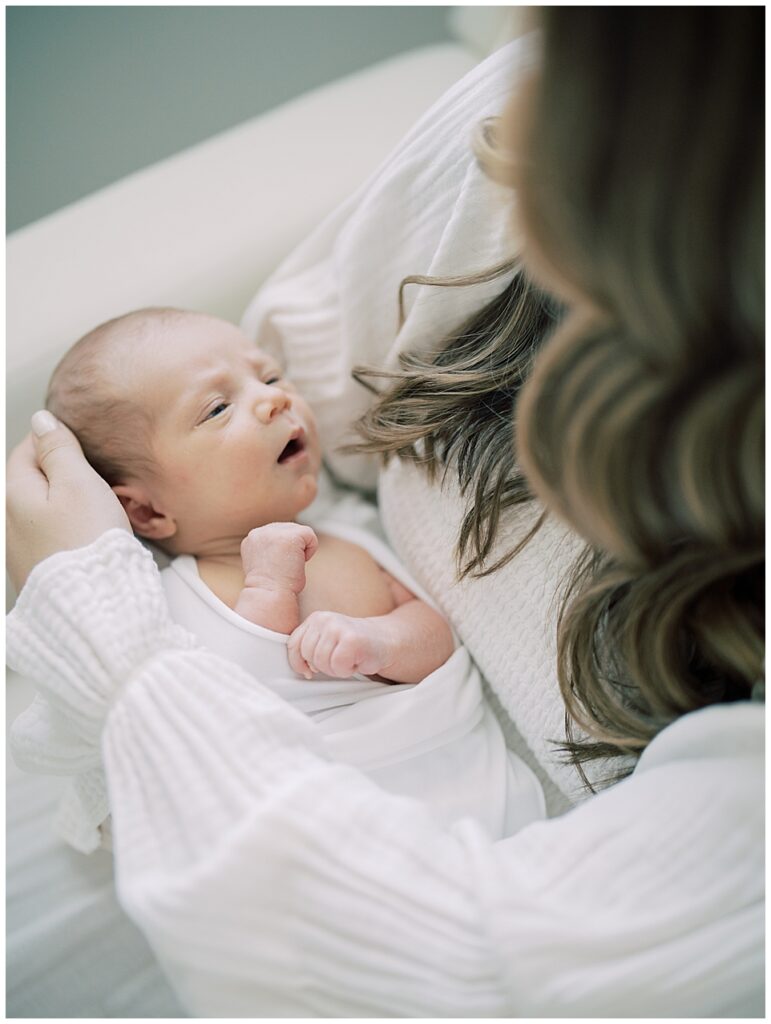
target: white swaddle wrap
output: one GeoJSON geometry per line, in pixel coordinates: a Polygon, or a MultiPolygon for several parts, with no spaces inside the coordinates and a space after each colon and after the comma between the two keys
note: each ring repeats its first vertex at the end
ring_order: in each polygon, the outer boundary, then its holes
{"type": "MultiPolygon", "coordinates": [[[[359,675],[347,680],[316,675],[310,682],[292,672],[286,656],[287,636],[249,622],[218,599],[199,576],[194,557],[181,556],[161,573],[172,618],[196,635],[207,648],[234,661],[315,721],[334,759],[358,767],[386,790],[426,801],[441,824],[447,825],[468,815],[477,819],[495,839],[503,837],[546,814],[541,787],[528,767],[507,750],[501,728],[483,696],[480,675],[464,647],[457,647],[450,659],[418,684],[384,684],[359,675]]],[[[352,498],[339,503],[326,518],[311,521],[317,532],[332,534],[363,547],[388,572],[428,603],[433,603],[400,564],[390,549],[369,529],[352,524],[352,519],[367,517],[367,505],[352,498]]]]}

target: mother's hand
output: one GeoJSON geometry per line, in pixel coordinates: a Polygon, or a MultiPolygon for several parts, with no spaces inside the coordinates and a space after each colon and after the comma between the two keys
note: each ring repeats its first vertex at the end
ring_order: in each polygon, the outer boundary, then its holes
{"type": "Polygon", "coordinates": [[[130,531],[129,521],[120,503],[110,487],[89,465],[74,434],[49,413],[35,413],[32,419],[33,432],[12,451],[7,464],[6,483],[6,545],[7,567],[12,583],[20,590],[34,566],[54,553],[87,545],[111,528],[118,527],[130,531]]]}

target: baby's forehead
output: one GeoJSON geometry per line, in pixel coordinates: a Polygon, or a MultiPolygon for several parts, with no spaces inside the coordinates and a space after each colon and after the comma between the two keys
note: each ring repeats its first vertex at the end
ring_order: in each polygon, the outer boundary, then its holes
{"type": "Polygon", "coordinates": [[[148,333],[143,337],[142,352],[135,349],[129,365],[115,366],[114,379],[121,376],[131,389],[133,399],[148,409],[174,405],[180,400],[208,387],[223,386],[246,371],[255,370],[260,373],[276,370],[282,371],[282,364],[269,352],[257,346],[234,326],[214,320],[208,324],[203,317],[199,320],[168,325],[163,338],[148,333]]]}
{"type": "Polygon", "coordinates": [[[181,356],[196,351],[204,356],[209,355],[215,360],[218,355],[229,356],[244,356],[251,361],[267,363],[274,363],[278,361],[275,354],[258,346],[233,324],[204,314],[192,314],[188,319],[182,318],[167,326],[166,330],[172,342],[179,345],[181,356]]]}

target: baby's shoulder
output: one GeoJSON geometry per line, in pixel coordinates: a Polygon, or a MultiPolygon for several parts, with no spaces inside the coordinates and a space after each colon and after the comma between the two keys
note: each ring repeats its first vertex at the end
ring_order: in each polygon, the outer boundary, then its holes
{"type": "Polygon", "coordinates": [[[348,540],[320,531],[318,535],[319,546],[315,555],[306,565],[306,589],[301,599],[305,615],[316,609],[332,610],[357,617],[365,617],[386,614],[394,608],[394,602],[388,582],[388,576],[365,548],[348,540]]]}
{"type": "Polygon", "coordinates": [[[342,537],[326,532],[323,528],[317,531],[319,546],[317,556],[334,561],[343,560],[347,562],[376,563],[368,551],[360,545],[342,537]]]}

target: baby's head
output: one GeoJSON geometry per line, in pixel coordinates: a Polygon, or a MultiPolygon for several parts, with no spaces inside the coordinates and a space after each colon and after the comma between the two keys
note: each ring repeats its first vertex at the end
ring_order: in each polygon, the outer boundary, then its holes
{"type": "Polygon", "coordinates": [[[45,406],[76,433],[90,462],[116,491],[137,533],[160,544],[172,553],[207,554],[229,553],[252,528],[273,521],[291,521],[315,498],[321,457],[313,413],[273,359],[258,349],[232,324],[204,314],[162,308],[138,310],[100,325],[77,342],[54,369],[45,406]]]}

